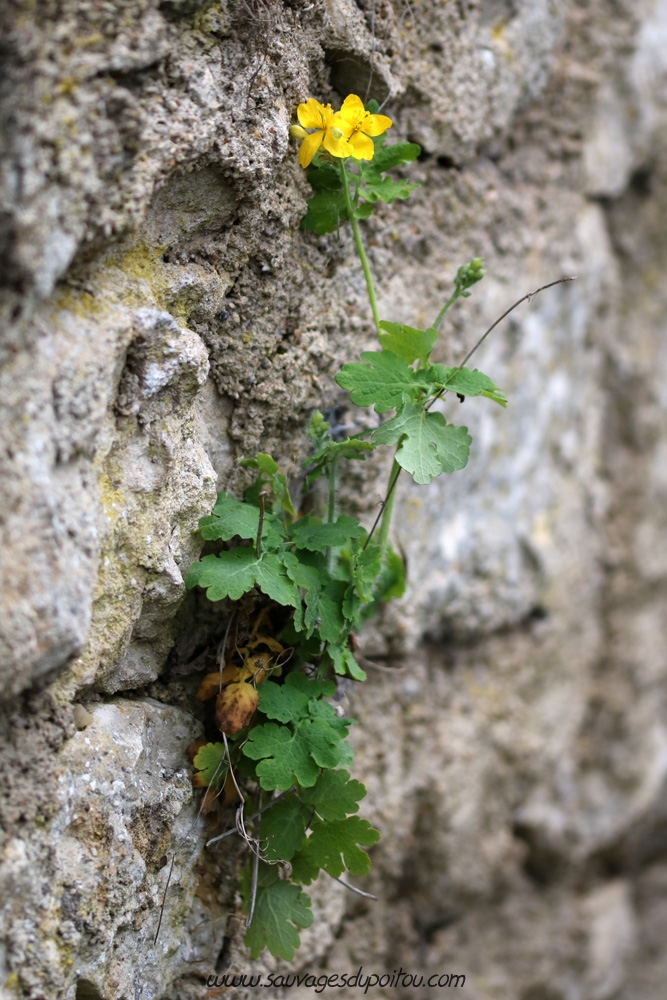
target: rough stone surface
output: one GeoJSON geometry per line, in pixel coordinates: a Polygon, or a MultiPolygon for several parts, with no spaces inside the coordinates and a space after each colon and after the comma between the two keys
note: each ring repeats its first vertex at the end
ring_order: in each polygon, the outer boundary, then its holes
{"type": "MultiPolygon", "coordinates": [[[[287,971],[267,955],[251,965],[243,948],[237,881],[241,850],[233,837],[205,850],[211,828],[192,798],[187,747],[201,732],[190,679],[172,669],[181,652],[215,640],[222,616],[184,588],[183,577],[202,545],[193,531],[220,488],[237,490],[243,479],[234,459],[259,449],[273,453],[297,484],[314,407],[355,420],[333,378],[340,364],[373,344],[373,330],[349,233],[320,238],[297,230],[309,191],[286,131],[297,103],[309,96],[335,101],[352,91],[386,100],[396,135],[422,144],[411,201],[380,209],[365,229],[382,315],[418,326],[433,321],[463,260],[484,254],[489,276],[451,312],[439,361],[459,361],[483,330],[520,295],[564,274],[578,279],[526,302],[489,338],[475,359],[509,394],[507,412],[477,399],[445,404],[475,437],[469,467],[424,489],[400,483],[394,535],[409,559],[410,591],[361,637],[371,682],[345,692],[355,727],[356,773],[369,787],[363,811],[383,832],[366,885],[379,901],[363,900],[327,879],[313,889],[315,921],[290,969],[313,972],[463,973],[471,1000],[664,1000],[667,923],[667,438],[667,292],[667,3],[663,0],[233,0],[11,1],[0,6],[0,409],[1,927],[0,996],[25,1000],[200,1000],[212,973],[287,971]]],[[[342,488],[348,510],[371,521],[387,464],[381,458],[349,469],[342,488]]],[[[416,986],[369,989],[373,1000],[420,996],[416,986]]],[[[320,995],[352,1000],[360,991],[332,989],[320,995]]]]}

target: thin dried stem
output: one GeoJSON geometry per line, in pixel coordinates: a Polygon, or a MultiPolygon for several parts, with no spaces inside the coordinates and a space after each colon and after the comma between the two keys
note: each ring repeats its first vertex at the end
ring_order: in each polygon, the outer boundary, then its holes
{"type": "Polygon", "coordinates": [[[171,863],[160,909],[160,914],[157,928],[155,933],[154,942],[154,946],[156,945],[161,927],[166,900],[167,892],[168,890],[175,861],[175,852],[172,856],[171,863]]]}
{"type": "Polygon", "coordinates": [[[465,357],[459,366],[459,369],[465,366],[468,361],[481,345],[494,328],[508,315],[521,304],[527,300],[532,300],[533,297],[542,291],[555,286],[559,284],[576,280],[576,276],[567,276],[546,284],[533,291],[526,294],[518,300],[497,319],[484,333],[465,357]]]}
{"type": "Polygon", "coordinates": [[[259,860],[259,854],[254,851],[253,858],[253,863],[251,889],[249,910],[245,925],[246,929],[250,928],[254,914],[257,891],[259,860]]]}
{"type": "Polygon", "coordinates": [[[365,898],[376,900],[378,899],[378,897],[370,893],[364,891],[348,883],[340,877],[334,879],[347,889],[365,898]]]}
{"type": "MultiPolygon", "coordinates": [[[[248,824],[261,816],[261,815],[282,798],[289,794],[289,790],[277,796],[250,816],[247,820],[248,824]]],[[[217,836],[206,842],[206,847],[209,847],[210,845],[235,834],[238,832],[236,828],[233,828],[217,836]]]]}
{"type": "Polygon", "coordinates": [[[219,691],[222,691],[222,678],[225,662],[226,653],[228,640],[231,627],[236,611],[236,605],[232,610],[231,614],[229,618],[223,639],[218,648],[217,653],[219,669],[219,691]]]}

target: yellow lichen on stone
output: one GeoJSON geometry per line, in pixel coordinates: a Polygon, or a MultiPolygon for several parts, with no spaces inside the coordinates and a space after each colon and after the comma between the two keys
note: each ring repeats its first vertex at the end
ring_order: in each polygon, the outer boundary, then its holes
{"type": "Polygon", "coordinates": [[[109,265],[118,269],[128,278],[137,284],[127,288],[124,296],[125,304],[133,306],[147,306],[145,284],[149,287],[155,305],[171,313],[180,325],[187,325],[188,309],[185,303],[179,301],[173,293],[173,274],[169,273],[163,260],[164,246],[152,247],[142,241],[137,241],[128,247],[111,251],[108,256],[109,265]]]}

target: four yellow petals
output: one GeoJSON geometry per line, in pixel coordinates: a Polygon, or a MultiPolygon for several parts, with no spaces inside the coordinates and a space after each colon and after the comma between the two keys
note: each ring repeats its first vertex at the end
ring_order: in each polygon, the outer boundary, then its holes
{"type": "Polygon", "coordinates": [[[303,138],[298,155],[298,163],[305,168],[310,164],[315,154],[321,146],[333,156],[340,158],[352,157],[356,159],[372,160],[374,147],[371,137],[380,135],[393,124],[387,116],[367,112],[360,98],[355,95],[348,95],[339,112],[334,112],[329,104],[325,106],[310,97],[307,102],[298,106],[297,111],[298,120],[303,128],[316,130],[303,138]]]}

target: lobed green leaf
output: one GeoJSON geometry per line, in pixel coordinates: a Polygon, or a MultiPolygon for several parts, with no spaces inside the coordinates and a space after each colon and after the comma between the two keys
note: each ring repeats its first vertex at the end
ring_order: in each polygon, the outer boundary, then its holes
{"type": "Polygon", "coordinates": [[[421,151],[420,146],[414,143],[406,142],[386,145],[386,135],[384,134],[375,141],[375,152],[372,160],[362,164],[360,171],[362,177],[372,177],[385,172],[397,166],[407,164],[417,159],[421,151]]]}
{"type": "Polygon", "coordinates": [[[301,221],[300,226],[301,230],[310,230],[319,235],[337,231],[341,222],[347,220],[347,212],[345,196],[343,191],[323,190],[312,196],[308,201],[308,211],[301,221]]]}
{"type": "Polygon", "coordinates": [[[433,327],[423,331],[401,324],[381,321],[379,325],[383,332],[379,334],[379,340],[382,348],[391,352],[402,359],[409,365],[419,359],[425,366],[438,338],[438,333],[433,327]]]}
{"type": "Polygon", "coordinates": [[[295,585],[286,574],[280,556],[273,552],[265,552],[258,561],[254,549],[239,547],[214,555],[208,555],[193,565],[186,578],[186,586],[190,589],[196,585],[206,588],[208,600],[219,601],[226,597],[236,600],[257,585],[263,592],[283,606],[297,607],[300,603],[299,593],[295,585]]]}
{"type": "Polygon", "coordinates": [[[368,794],[363,784],[355,779],[351,779],[349,771],[342,769],[323,771],[313,788],[303,789],[300,793],[300,798],[302,802],[315,808],[321,819],[328,821],[335,821],[344,820],[349,814],[358,812],[358,802],[368,794]]]}
{"type": "Polygon", "coordinates": [[[340,877],[346,870],[352,875],[366,875],[370,869],[370,859],[360,846],[372,846],[379,838],[379,833],[368,821],[356,816],[351,816],[341,821],[327,822],[317,822],[303,847],[292,859],[292,877],[297,881],[307,883],[313,881],[313,872],[323,869],[334,878],[340,877]]]}
{"type": "Polygon", "coordinates": [[[485,396],[505,407],[508,402],[502,392],[488,376],[476,369],[446,367],[440,364],[435,364],[430,366],[425,374],[431,379],[436,388],[445,387],[450,391],[466,396],[485,396]]]}
{"type": "Polygon", "coordinates": [[[298,549],[307,549],[314,552],[324,552],[327,548],[345,545],[352,539],[365,537],[366,532],[356,519],[345,515],[339,515],[334,523],[324,523],[319,518],[308,516],[301,518],[292,525],[290,531],[290,536],[298,549]]]}
{"type": "Polygon", "coordinates": [[[244,755],[259,762],[256,766],[256,771],[261,787],[267,790],[288,790],[295,782],[304,787],[314,786],[320,767],[335,768],[341,760],[336,746],[342,738],[340,731],[323,718],[300,720],[294,732],[286,726],[268,723],[251,730],[243,747],[244,755]]]}
{"type": "Polygon", "coordinates": [[[411,183],[404,179],[394,180],[386,178],[375,181],[368,180],[360,187],[359,196],[367,202],[374,204],[380,201],[389,204],[398,199],[403,200],[407,199],[412,191],[418,188],[419,184],[411,183]]]}
{"type": "Polygon", "coordinates": [[[309,716],[309,705],[320,698],[331,696],[335,691],[335,683],[331,681],[310,679],[297,671],[287,675],[283,684],[268,680],[259,687],[259,710],[269,718],[285,723],[298,721],[309,716]]]}
{"type": "MultiPolygon", "coordinates": [[[[239,501],[225,493],[219,493],[211,515],[201,518],[199,522],[199,530],[202,537],[208,540],[220,539],[228,540],[237,535],[244,539],[255,539],[259,528],[259,512],[257,508],[239,501]]],[[[269,531],[267,525],[264,531],[269,531]]]]}
{"type": "Polygon", "coordinates": [[[357,663],[350,649],[346,646],[329,646],[328,651],[331,657],[336,674],[343,676],[349,676],[358,681],[365,681],[367,676],[365,672],[357,663]]]}
{"type": "Polygon", "coordinates": [[[202,780],[208,785],[214,783],[219,786],[223,784],[227,774],[226,755],[224,744],[220,743],[208,743],[201,747],[194,758],[193,765],[201,774],[202,780]]]}
{"type": "Polygon", "coordinates": [[[308,813],[296,795],[292,794],[270,806],[262,816],[259,831],[259,837],[262,842],[262,855],[268,861],[289,861],[302,846],[306,835],[305,825],[308,813]]]}
{"type": "Polygon", "coordinates": [[[472,439],[465,428],[447,424],[443,414],[436,412],[426,412],[422,406],[409,405],[400,414],[381,425],[373,434],[373,442],[377,444],[394,444],[400,441],[396,456],[397,462],[412,475],[416,483],[429,484],[432,478],[444,472],[450,473],[464,468],[467,462],[472,439]]]}
{"type": "Polygon", "coordinates": [[[423,384],[423,379],[409,367],[405,360],[387,349],[380,352],[362,352],[361,357],[363,363],[355,362],[344,365],[335,378],[337,384],[346,389],[350,390],[352,402],[361,406],[370,406],[374,404],[376,412],[383,413],[393,408],[399,408],[407,401],[415,401],[423,384]]]}
{"type": "Polygon", "coordinates": [[[306,928],[312,924],[313,916],[309,897],[297,885],[280,880],[269,886],[260,886],[257,890],[253,920],[245,935],[245,941],[253,960],[257,959],[263,950],[267,947],[274,957],[291,961],[300,943],[300,938],[296,928],[306,928]]]}

